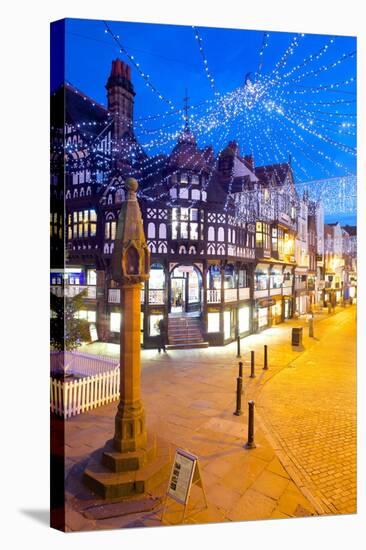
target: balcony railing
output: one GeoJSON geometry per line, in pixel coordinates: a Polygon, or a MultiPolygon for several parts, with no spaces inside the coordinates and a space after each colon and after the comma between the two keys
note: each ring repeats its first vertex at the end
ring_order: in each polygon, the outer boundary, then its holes
{"type": "Polygon", "coordinates": [[[282,293],[282,289],[281,287],[279,288],[274,288],[270,289],[270,295],[272,296],[277,295],[281,295],[282,293]]]}
{"type": "Polygon", "coordinates": [[[165,302],[164,298],[164,294],[165,294],[164,290],[149,290],[149,304],[157,305],[161,305],[165,302]]]}
{"type": "MultiPolygon", "coordinates": [[[[120,289],[110,288],[108,291],[108,303],[115,303],[119,304],[120,302],[120,289]]],[[[144,291],[145,290],[141,289],[140,300],[142,305],[144,302],[144,291]]]]}
{"type": "Polygon", "coordinates": [[[248,287],[246,288],[239,288],[239,300],[246,300],[250,298],[250,288],[248,287]]]}
{"type": "Polygon", "coordinates": [[[208,289],[207,292],[207,303],[221,303],[221,289],[208,289]]]}
{"type": "Polygon", "coordinates": [[[230,302],[237,301],[238,297],[238,293],[237,288],[233,288],[229,289],[224,289],[224,299],[225,303],[228,302],[230,302]]]}
{"type": "Polygon", "coordinates": [[[72,285],[66,285],[62,286],[61,285],[57,286],[51,286],[51,292],[56,295],[60,297],[65,296],[71,298],[76,296],[82,292],[82,291],[87,290],[86,297],[88,299],[96,299],[96,286],[72,285]]]}
{"type": "Polygon", "coordinates": [[[263,289],[265,290],[255,290],[254,293],[254,298],[256,299],[260,298],[264,298],[268,297],[268,289],[263,289]]]}

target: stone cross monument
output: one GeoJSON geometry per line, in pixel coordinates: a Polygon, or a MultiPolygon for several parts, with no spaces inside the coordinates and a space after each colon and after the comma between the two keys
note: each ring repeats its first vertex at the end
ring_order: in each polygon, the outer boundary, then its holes
{"type": "Polygon", "coordinates": [[[128,178],[125,183],[128,190],[127,200],[123,203],[119,216],[112,260],[112,279],[120,285],[121,324],[120,331],[120,400],[115,421],[114,447],[118,451],[123,452],[134,451],[146,447],[147,438],[144,409],[141,400],[140,363],[140,351],[141,283],[147,280],[149,276],[149,265],[150,255],[147,247],[140,210],[136,195],[138,185],[136,179],[128,178]]]}
{"type": "Polygon", "coordinates": [[[148,279],[150,256],[144,233],[142,218],[136,194],[138,183],[134,178],[128,178],[125,183],[128,191],[127,199],[122,205],[119,216],[112,260],[112,278],[119,285],[120,291],[121,322],[120,331],[120,399],[115,420],[114,437],[91,458],[84,472],[84,482],[94,492],[106,499],[132,495],[150,490],[164,479],[169,467],[168,449],[166,445],[157,443],[147,437],[145,414],[141,396],[140,326],[141,314],[140,296],[141,292],[141,283],[148,279]]]}

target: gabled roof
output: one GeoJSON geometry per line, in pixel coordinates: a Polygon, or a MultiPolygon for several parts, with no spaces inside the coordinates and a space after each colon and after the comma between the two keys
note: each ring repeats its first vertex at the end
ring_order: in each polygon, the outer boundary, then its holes
{"type": "Polygon", "coordinates": [[[80,131],[87,135],[94,137],[99,134],[110,121],[110,116],[107,109],[87,96],[76,88],[68,84],[63,84],[51,97],[51,125],[57,128],[63,128],[64,124],[76,125],[80,123],[80,131]]]}
{"type": "Polygon", "coordinates": [[[256,167],[254,170],[255,175],[256,175],[261,183],[268,185],[273,182],[281,186],[285,181],[289,173],[289,171],[292,176],[292,171],[290,163],[277,163],[279,164],[274,164],[256,167]]]}

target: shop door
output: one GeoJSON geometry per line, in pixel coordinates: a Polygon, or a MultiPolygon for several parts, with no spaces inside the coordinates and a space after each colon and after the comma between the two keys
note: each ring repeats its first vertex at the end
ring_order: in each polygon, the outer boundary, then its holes
{"type": "Polygon", "coordinates": [[[171,313],[181,313],[185,312],[185,278],[171,278],[171,313]]]}

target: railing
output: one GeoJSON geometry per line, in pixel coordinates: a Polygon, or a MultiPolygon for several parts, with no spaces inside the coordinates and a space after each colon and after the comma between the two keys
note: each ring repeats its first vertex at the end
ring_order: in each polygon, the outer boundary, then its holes
{"type": "Polygon", "coordinates": [[[305,290],[306,288],[306,281],[303,281],[299,282],[295,282],[295,290],[305,290]]]}
{"type": "Polygon", "coordinates": [[[109,289],[108,292],[108,302],[111,303],[120,303],[120,289],[109,289]]]}
{"type": "Polygon", "coordinates": [[[52,412],[66,419],[109,403],[119,398],[120,373],[119,367],[107,372],[70,381],[66,381],[50,377],[50,406],[52,412]]]}
{"type": "Polygon", "coordinates": [[[118,360],[110,357],[98,356],[76,352],[55,352],[50,353],[51,372],[50,385],[50,406],[52,412],[65,418],[73,416],[106,404],[119,398],[119,390],[120,372],[118,366],[118,360]],[[67,379],[68,375],[72,374],[73,378],[67,379]]]}
{"type": "Polygon", "coordinates": [[[149,290],[149,304],[160,305],[164,304],[164,290],[162,289],[160,290],[149,290]]]}
{"type": "Polygon", "coordinates": [[[118,360],[112,357],[88,354],[76,351],[70,352],[72,351],[51,351],[50,356],[50,364],[51,376],[56,374],[58,372],[67,372],[67,374],[79,375],[81,376],[94,375],[109,371],[118,365],[118,360]]]}
{"type": "Polygon", "coordinates": [[[255,299],[268,297],[268,289],[264,289],[266,290],[255,290],[254,293],[254,297],[255,299]]]}
{"type": "Polygon", "coordinates": [[[82,292],[82,291],[87,290],[86,297],[88,299],[96,299],[96,286],[72,285],[61,285],[57,286],[51,286],[50,289],[52,293],[60,297],[65,296],[70,298],[74,297],[82,292]]]}
{"type": "Polygon", "coordinates": [[[237,301],[238,295],[237,289],[236,288],[233,288],[229,289],[224,289],[224,299],[225,303],[228,302],[230,302],[237,301]]]}
{"type": "MultiPolygon", "coordinates": [[[[110,288],[108,291],[108,303],[115,303],[119,304],[120,302],[120,289],[110,288]]],[[[141,304],[145,303],[144,302],[145,297],[144,293],[144,289],[141,289],[140,300],[141,304]]]]}
{"type": "Polygon", "coordinates": [[[271,296],[278,295],[282,294],[282,289],[281,287],[279,288],[274,288],[270,289],[270,294],[271,296]]]}
{"type": "Polygon", "coordinates": [[[221,289],[208,289],[207,292],[207,303],[221,303],[221,289]]]}
{"type": "Polygon", "coordinates": [[[250,298],[250,288],[246,287],[248,288],[239,288],[239,300],[245,300],[250,298]]]}

